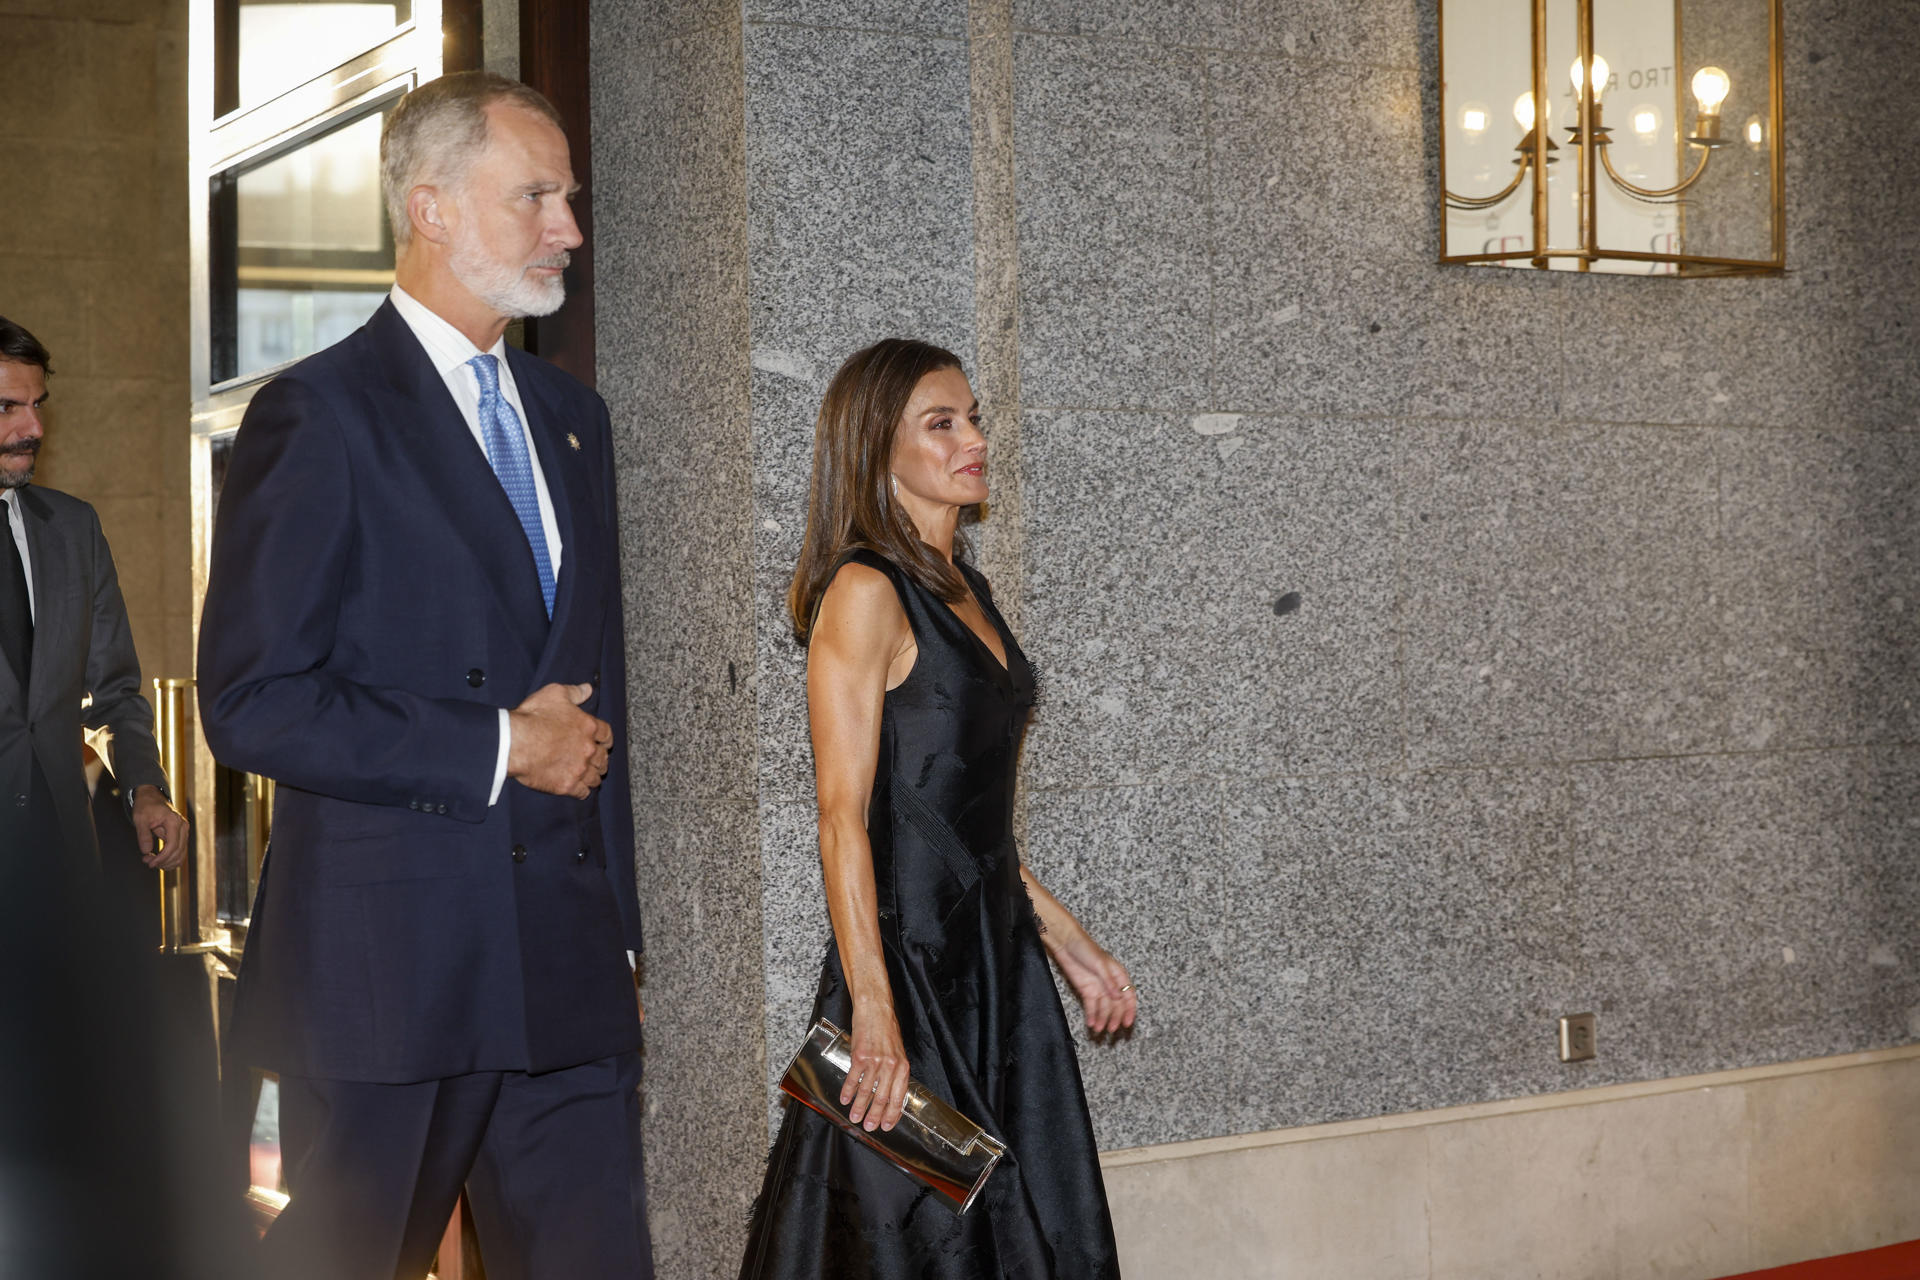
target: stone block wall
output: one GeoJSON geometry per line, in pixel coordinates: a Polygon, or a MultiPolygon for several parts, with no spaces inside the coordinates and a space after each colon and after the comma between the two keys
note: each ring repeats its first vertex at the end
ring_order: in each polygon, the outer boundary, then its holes
{"type": "Polygon", "coordinates": [[[1438,267],[1433,8],[1422,0],[867,0],[854,4],[597,1],[594,71],[601,376],[620,433],[649,963],[655,1222],[672,1275],[729,1275],[767,1136],[769,1087],[799,1034],[827,933],[817,882],[800,653],[789,638],[782,597],[801,535],[813,410],[837,361],[880,335],[910,332],[960,352],[986,402],[997,498],[978,547],[1046,683],[1026,757],[1025,857],[1141,978],[1144,1018],[1131,1040],[1081,1048],[1097,1129],[1108,1148],[1244,1133],[1880,1048],[1920,1037],[1914,604],[1920,597],[1920,360],[1915,359],[1916,178],[1891,158],[1917,126],[1890,102],[1920,11],[1826,1],[1787,5],[1789,276],[1693,281],[1438,267]],[[1553,1055],[1557,1015],[1599,1012],[1599,1061],[1565,1067],[1553,1055]]]}

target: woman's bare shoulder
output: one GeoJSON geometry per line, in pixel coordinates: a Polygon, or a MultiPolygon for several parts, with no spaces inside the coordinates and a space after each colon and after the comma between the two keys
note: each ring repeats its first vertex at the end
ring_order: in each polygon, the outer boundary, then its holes
{"type": "Polygon", "coordinates": [[[895,635],[906,623],[906,616],[894,583],[886,573],[866,563],[850,560],[836,571],[822,598],[814,633],[832,632],[853,635],[870,634],[877,638],[895,635]]]}

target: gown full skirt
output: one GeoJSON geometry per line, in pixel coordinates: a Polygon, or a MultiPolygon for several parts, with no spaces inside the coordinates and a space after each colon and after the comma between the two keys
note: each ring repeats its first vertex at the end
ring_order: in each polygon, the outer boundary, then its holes
{"type": "MultiPolygon", "coordinates": [[[[1034,674],[993,604],[984,578],[960,564],[1008,656],[1005,666],[941,599],[872,551],[847,557],[886,573],[899,593],[919,647],[912,671],[885,699],[869,822],[881,935],[896,1015],[914,1079],[1005,1143],[1008,1152],[965,1214],[815,1113],[788,1100],[751,1221],[741,1280],[1110,1280],[1119,1276],[1113,1232],[1074,1047],[1011,836],[1018,744],[1034,699],[1034,674]]],[[[813,1014],[852,1029],[850,997],[835,947],[828,941],[813,1014]]],[[[807,1028],[794,1027],[794,1047],[807,1028]]]]}

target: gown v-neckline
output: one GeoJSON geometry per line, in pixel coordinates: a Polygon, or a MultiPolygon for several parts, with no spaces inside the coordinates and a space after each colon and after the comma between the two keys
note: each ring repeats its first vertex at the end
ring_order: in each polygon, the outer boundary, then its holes
{"type": "Polygon", "coordinates": [[[968,586],[969,595],[984,620],[999,638],[1008,655],[1005,659],[1000,658],[984,638],[980,636],[950,602],[942,600],[942,605],[1002,675],[1011,676],[1011,648],[1006,634],[981,602],[969,581],[968,586]]]}

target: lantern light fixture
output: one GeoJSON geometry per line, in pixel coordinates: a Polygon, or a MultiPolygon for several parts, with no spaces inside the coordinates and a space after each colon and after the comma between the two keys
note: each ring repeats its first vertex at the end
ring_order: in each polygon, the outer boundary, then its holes
{"type": "Polygon", "coordinates": [[[1650,274],[1769,274],[1784,270],[1784,158],[1782,154],[1781,0],[1435,0],[1440,5],[1442,133],[1443,263],[1650,274]],[[1483,151],[1470,162],[1459,152],[1497,141],[1506,127],[1517,128],[1510,175],[1489,174],[1483,151]],[[1548,66],[1566,66],[1565,108],[1550,108],[1548,66]],[[1483,102],[1509,100],[1514,126],[1497,126],[1483,102]],[[1617,138],[1606,123],[1608,103],[1629,128],[1617,138]],[[1743,125],[1723,130],[1723,115],[1731,109],[1743,125]],[[1632,91],[1630,110],[1615,98],[1632,91]],[[1447,114],[1449,99],[1464,105],[1447,114]]]}

